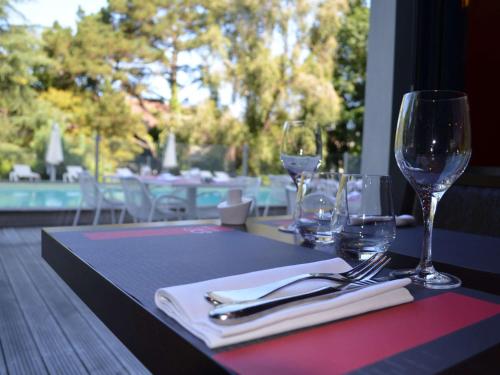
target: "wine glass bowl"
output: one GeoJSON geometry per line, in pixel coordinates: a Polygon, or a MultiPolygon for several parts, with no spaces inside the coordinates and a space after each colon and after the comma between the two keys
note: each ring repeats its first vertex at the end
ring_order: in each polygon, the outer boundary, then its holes
{"type": "MultiPolygon", "coordinates": [[[[306,172],[313,172],[317,170],[321,162],[322,156],[322,145],[320,128],[316,122],[308,120],[303,121],[286,121],[283,127],[283,135],[280,150],[280,158],[284,167],[291,177],[298,190],[298,180],[301,173],[306,172]]],[[[294,224],[284,227],[279,227],[280,230],[286,232],[295,232],[296,228],[294,224]]]]}
{"type": "Polygon", "coordinates": [[[440,289],[446,289],[460,286],[460,280],[453,276],[437,272],[432,265],[432,230],[434,214],[440,199],[446,191],[464,171],[471,157],[469,108],[466,94],[458,91],[434,91],[417,91],[406,94],[403,98],[400,111],[395,139],[395,157],[400,170],[415,190],[419,198],[422,208],[424,223],[424,237],[421,261],[415,270],[403,271],[398,273],[411,275],[414,281],[429,288],[440,289]]]}
{"type": "Polygon", "coordinates": [[[280,152],[280,158],[283,165],[292,178],[296,186],[298,185],[297,176],[303,172],[314,172],[319,166],[321,162],[321,158],[322,148],[320,131],[318,126],[315,122],[309,121],[289,121],[284,124],[283,135],[280,152]]]}

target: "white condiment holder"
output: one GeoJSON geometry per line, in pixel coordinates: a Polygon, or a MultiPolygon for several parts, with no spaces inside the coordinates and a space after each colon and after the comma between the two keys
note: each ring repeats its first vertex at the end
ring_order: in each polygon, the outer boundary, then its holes
{"type": "Polygon", "coordinates": [[[227,200],[220,203],[217,207],[221,221],[221,224],[236,225],[240,225],[245,223],[247,217],[252,203],[252,199],[244,197],[242,197],[242,189],[230,189],[227,194],[227,200]]]}

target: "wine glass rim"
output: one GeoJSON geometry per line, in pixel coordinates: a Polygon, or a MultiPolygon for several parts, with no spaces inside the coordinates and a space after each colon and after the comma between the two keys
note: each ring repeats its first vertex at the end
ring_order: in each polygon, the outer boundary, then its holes
{"type": "Polygon", "coordinates": [[[407,96],[418,96],[418,99],[424,101],[429,101],[438,100],[443,101],[462,100],[467,98],[467,93],[457,90],[440,90],[436,89],[434,90],[418,90],[409,92],[404,95],[407,96]],[[450,97],[437,97],[438,94],[450,95],[450,97]],[[431,95],[436,95],[436,97],[422,97],[420,96],[431,95]]]}

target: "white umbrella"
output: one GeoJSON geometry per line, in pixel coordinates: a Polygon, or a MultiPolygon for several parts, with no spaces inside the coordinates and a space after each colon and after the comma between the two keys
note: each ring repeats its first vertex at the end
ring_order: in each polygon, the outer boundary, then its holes
{"type": "Polygon", "coordinates": [[[169,135],[162,165],[165,168],[174,168],[178,166],[176,151],[176,146],[175,135],[174,133],[170,133],[169,135]]]}
{"type": "Polygon", "coordinates": [[[55,181],[56,177],[56,173],[55,166],[61,163],[64,159],[61,140],[60,132],[58,124],[54,123],[51,130],[48,146],[46,153],[45,161],[49,165],[50,169],[50,180],[55,181]]]}

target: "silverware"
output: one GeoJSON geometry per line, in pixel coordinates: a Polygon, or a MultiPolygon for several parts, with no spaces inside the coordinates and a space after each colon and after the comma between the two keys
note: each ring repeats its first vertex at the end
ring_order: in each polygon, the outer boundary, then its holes
{"type": "Polygon", "coordinates": [[[235,304],[224,304],[216,307],[209,312],[209,318],[218,324],[223,325],[230,325],[244,323],[259,318],[272,310],[274,311],[301,303],[303,300],[310,299],[332,298],[347,293],[352,292],[380,283],[379,281],[371,280],[363,280],[337,286],[323,287],[309,292],[283,297],[265,300],[259,300],[250,302],[235,304]]]}
{"type": "Polygon", "coordinates": [[[381,253],[377,253],[367,260],[348,271],[340,273],[307,273],[294,276],[266,284],[250,288],[220,291],[210,291],[205,294],[205,298],[211,303],[215,305],[231,303],[239,303],[257,300],[273,293],[287,286],[304,280],[313,279],[324,279],[331,280],[336,282],[345,283],[367,279],[374,277],[381,269],[379,265],[384,263],[389,257],[385,254],[381,253]]]}

